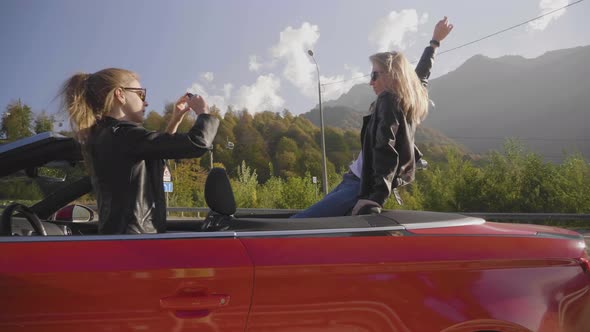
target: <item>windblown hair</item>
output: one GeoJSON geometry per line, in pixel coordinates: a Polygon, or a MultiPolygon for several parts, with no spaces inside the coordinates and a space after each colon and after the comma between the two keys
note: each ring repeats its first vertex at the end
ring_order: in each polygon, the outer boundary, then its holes
{"type": "Polygon", "coordinates": [[[117,68],[107,68],[92,74],[84,73],[76,73],[65,82],[62,87],[59,94],[62,98],[62,107],[69,115],[70,123],[78,141],[85,143],[89,129],[101,118],[110,111],[113,106],[115,99],[114,93],[115,89],[125,86],[135,79],[138,79],[138,75],[131,71],[117,68]]]}
{"type": "Polygon", "coordinates": [[[419,79],[413,67],[402,53],[398,52],[383,52],[371,55],[370,60],[373,64],[377,64],[387,72],[385,79],[386,85],[385,89],[390,92],[395,93],[400,99],[402,110],[408,121],[417,125],[425,118],[428,112],[428,92],[419,79]]]}

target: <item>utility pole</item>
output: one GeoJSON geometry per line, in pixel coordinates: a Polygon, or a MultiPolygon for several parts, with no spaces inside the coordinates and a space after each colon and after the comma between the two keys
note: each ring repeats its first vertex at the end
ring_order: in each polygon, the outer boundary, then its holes
{"type": "Polygon", "coordinates": [[[328,190],[327,167],[325,145],[324,121],[322,106],[321,93],[321,87],[319,67],[314,57],[314,54],[312,50],[308,50],[308,54],[310,55],[314,62],[316,66],[317,73],[318,79],[318,86],[319,108],[320,120],[321,140],[322,160],[322,164],[323,168],[322,173],[323,179],[322,177],[324,195],[328,195],[328,190]]]}

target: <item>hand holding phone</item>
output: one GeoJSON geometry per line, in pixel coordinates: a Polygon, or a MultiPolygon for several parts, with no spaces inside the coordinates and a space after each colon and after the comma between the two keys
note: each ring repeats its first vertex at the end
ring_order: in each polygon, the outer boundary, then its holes
{"type": "Polygon", "coordinates": [[[188,98],[187,103],[188,105],[197,115],[205,113],[206,115],[208,112],[208,106],[206,102],[201,96],[197,94],[187,93],[186,95],[188,98]]]}

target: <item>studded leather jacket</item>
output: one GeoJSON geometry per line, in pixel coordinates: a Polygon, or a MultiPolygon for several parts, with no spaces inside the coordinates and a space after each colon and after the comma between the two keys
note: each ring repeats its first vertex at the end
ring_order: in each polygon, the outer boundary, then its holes
{"type": "Polygon", "coordinates": [[[165,232],[166,226],[166,204],[163,183],[164,159],[197,158],[212,148],[212,143],[219,125],[219,120],[210,114],[201,114],[187,134],[169,134],[150,131],[132,122],[120,121],[110,117],[104,117],[93,127],[88,141],[86,157],[90,162],[92,184],[97,197],[99,220],[99,230],[100,234],[147,233],[165,232]]]}

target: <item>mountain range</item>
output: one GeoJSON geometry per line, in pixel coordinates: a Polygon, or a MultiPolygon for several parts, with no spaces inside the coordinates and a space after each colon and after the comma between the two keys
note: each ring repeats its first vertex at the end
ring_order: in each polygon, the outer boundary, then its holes
{"type": "MultiPolygon", "coordinates": [[[[429,96],[434,104],[422,126],[430,133],[442,133],[449,142],[455,141],[478,155],[493,150],[500,150],[506,138],[517,138],[532,151],[541,154],[548,161],[561,161],[566,153],[581,152],[586,158],[590,158],[590,112],[588,102],[590,91],[590,67],[587,62],[590,57],[590,46],[551,51],[533,59],[509,55],[497,58],[491,58],[481,55],[473,56],[455,70],[430,81],[429,96]]],[[[336,99],[323,104],[326,125],[344,128],[360,128],[362,116],[367,112],[368,106],[376,97],[368,84],[364,83],[355,86],[347,93],[336,99]]],[[[319,124],[318,107],[303,115],[315,123],[319,124]]],[[[424,140],[441,140],[441,135],[436,134],[433,138],[428,135],[417,138],[424,140]]]]}

